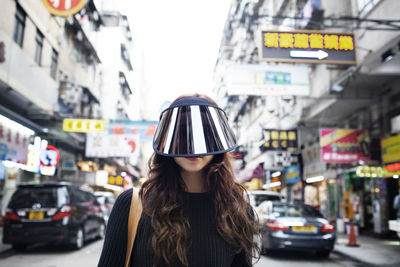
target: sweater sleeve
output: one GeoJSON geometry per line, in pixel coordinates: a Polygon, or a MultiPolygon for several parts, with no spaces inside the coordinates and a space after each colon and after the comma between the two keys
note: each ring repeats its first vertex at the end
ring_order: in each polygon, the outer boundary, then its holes
{"type": "Polygon", "coordinates": [[[106,235],[104,241],[102,252],[99,260],[98,267],[108,267],[112,266],[115,267],[124,266],[125,262],[126,253],[127,237],[127,229],[129,212],[132,196],[132,189],[122,192],[114,204],[107,226],[106,235]]]}

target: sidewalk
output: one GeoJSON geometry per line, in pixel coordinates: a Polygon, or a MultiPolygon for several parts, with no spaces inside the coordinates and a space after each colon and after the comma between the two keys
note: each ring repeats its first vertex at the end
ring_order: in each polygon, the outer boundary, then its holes
{"type": "Polygon", "coordinates": [[[0,254],[12,248],[12,246],[7,244],[3,244],[2,239],[3,241],[3,227],[0,227],[0,254]]]}
{"type": "Polygon", "coordinates": [[[334,252],[344,255],[348,257],[367,264],[371,265],[380,266],[400,266],[400,239],[389,240],[385,240],[367,236],[357,236],[357,244],[361,245],[358,247],[349,247],[345,245],[348,243],[348,236],[343,234],[339,234],[335,245],[334,252]]]}

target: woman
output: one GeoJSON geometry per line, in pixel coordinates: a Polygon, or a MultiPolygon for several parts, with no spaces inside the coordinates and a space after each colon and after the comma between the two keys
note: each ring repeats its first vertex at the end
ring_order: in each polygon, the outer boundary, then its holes
{"type": "MultiPolygon", "coordinates": [[[[139,223],[132,253],[131,266],[138,267],[169,266],[198,266],[207,267],[252,266],[252,258],[257,249],[252,235],[258,231],[252,208],[244,197],[245,188],[235,182],[228,152],[234,149],[236,145],[235,137],[227,122],[225,114],[210,97],[199,95],[191,95],[178,97],[167,109],[162,112],[153,142],[154,153],[149,162],[149,178],[142,186],[140,194],[143,208],[143,212],[139,223]]],[[[117,200],[110,216],[105,240],[99,266],[124,266],[127,238],[127,225],[132,189],[122,193],[117,200]]]]}

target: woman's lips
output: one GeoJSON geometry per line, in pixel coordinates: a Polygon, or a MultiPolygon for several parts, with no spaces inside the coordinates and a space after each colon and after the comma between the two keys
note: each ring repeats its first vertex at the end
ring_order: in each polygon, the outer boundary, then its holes
{"type": "Polygon", "coordinates": [[[187,157],[186,159],[190,161],[195,161],[200,160],[200,157],[187,157]]]}

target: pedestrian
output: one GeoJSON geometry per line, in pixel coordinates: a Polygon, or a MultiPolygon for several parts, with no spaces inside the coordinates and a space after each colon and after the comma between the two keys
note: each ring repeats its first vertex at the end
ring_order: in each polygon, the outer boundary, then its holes
{"type": "Polygon", "coordinates": [[[400,219],[400,188],[399,191],[399,195],[398,193],[394,199],[393,203],[393,207],[396,211],[397,219],[400,219]]]}
{"type": "MultiPolygon", "coordinates": [[[[235,181],[229,154],[236,146],[235,136],[228,124],[225,112],[210,98],[204,95],[195,94],[178,97],[170,106],[161,113],[159,123],[153,141],[154,152],[149,161],[149,178],[141,187],[140,194],[143,210],[137,229],[136,236],[131,254],[130,266],[138,267],[169,266],[211,267],[252,266],[252,260],[257,254],[258,249],[253,236],[258,230],[254,213],[245,195],[245,188],[235,181]]],[[[124,266],[126,253],[128,215],[132,196],[132,190],[127,190],[120,195],[115,203],[110,216],[102,252],[98,266],[124,266]]]]}

